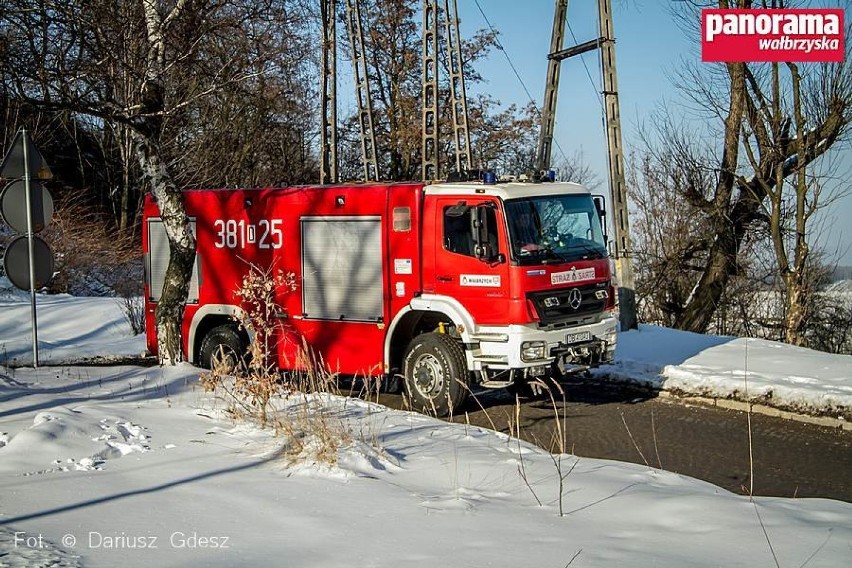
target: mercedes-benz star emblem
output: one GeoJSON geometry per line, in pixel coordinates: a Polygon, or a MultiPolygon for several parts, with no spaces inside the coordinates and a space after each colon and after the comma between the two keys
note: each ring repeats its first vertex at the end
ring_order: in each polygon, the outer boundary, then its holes
{"type": "Polygon", "coordinates": [[[582,303],[582,295],[580,291],[576,287],[569,292],[568,297],[568,302],[570,306],[573,310],[577,310],[582,303]]]}

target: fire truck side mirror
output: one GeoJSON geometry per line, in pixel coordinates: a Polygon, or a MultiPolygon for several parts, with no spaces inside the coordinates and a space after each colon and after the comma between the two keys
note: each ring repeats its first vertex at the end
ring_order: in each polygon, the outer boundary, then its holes
{"type": "Polygon", "coordinates": [[[605,242],[609,242],[608,237],[606,219],[605,198],[601,195],[593,195],[593,201],[598,214],[605,242]]]}
{"type": "Polygon", "coordinates": [[[599,216],[604,218],[606,214],[604,197],[601,195],[594,195],[593,198],[594,204],[599,216]]]}
{"type": "Polygon", "coordinates": [[[485,262],[504,262],[506,257],[498,253],[498,248],[496,228],[496,222],[494,218],[494,205],[491,203],[484,203],[474,207],[473,210],[471,231],[474,242],[476,242],[474,251],[476,258],[485,262]]]}
{"type": "Polygon", "coordinates": [[[494,246],[488,243],[483,243],[475,245],[475,255],[480,261],[491,263],[501,263],[505,262],[506,258],[504,254],[498,253],[494,246]]]}

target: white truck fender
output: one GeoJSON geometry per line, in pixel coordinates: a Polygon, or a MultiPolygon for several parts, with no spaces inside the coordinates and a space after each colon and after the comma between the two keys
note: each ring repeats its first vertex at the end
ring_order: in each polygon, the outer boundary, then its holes
{"type": "MultiPolygon", "coordinates": [[[[233,317],[237,322],[242,322],[247,321],[246,312],[239,306],[227,304],[204,304],[194,315],[190,324],[189,331],[189,336],[187,340],[188,356],[189,362],[195,364],[194,356],[197,337],[197,329],[205,317],[212,315],[221,315],[233,317]]],[[[253,338],[254,334],[251,328],[245,329],[249,335],[250,340],[253,338]]]]}

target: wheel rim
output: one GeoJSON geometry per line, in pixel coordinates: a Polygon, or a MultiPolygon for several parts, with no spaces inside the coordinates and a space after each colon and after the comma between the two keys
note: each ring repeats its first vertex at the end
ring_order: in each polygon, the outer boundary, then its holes
{"type": "Polygon", "coordinates": [[[419,394],[426,398],[434,398],[440,393],[443,388],[445,380],[445,374],[444,369],[439,360],[433,355],[428,353],[420,356],[416,360],[413,367],[413,385],[419,394]]]}

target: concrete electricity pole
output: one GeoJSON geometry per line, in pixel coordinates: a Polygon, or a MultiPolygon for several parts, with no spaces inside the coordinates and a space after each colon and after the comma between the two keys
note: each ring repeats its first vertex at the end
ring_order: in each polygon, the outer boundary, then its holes
{"type": "Polygon", "coordinates": [[[638,325],[636,313],[635,290],[631,255],[632,249],[629,231],[627,196],[624,168],[624,160],[618,96],[615,57],[615,42],[611,6],[611,0],[598,0],[602,77],[608,149],[609,171],[615,243],[614,254],[619,282],[618,295],[621,330],[636,329],[638,325]]]}
{"type": "Polygon", "coordinates": [[[438,179],[440,172],[438,156],[439,145],[438,118],[438,82],[437,78],[438,24],[438,13],[437,0],[423,0],[422,61],[422,95],[421,99],[422,111],[422,180],[427,182],[438,179]]]}
{"type": "Polygon", "coordinates": [[[614,256],[618,278],[618,296],[621,330],[638,328],[635,298],[635,287],[631,259],[632,246],[630,238],[622,140],[617,85],[615,58],[615,44],[611,6],[611,0],[598,0],[599,20],[599,38],[561,50],[567,7],[567,0],[556,0],[556,5],[546,87],[538,154],[538,170],[546,170],[550,167],[551,149],[559,75],[559,62],[567,58],[585,53],[595,49],[601,49],[602,83],[605,121],[608,151],[609,181],[611,193],[612,215],[614,230],[614,256]]]}
{"type": "Polygon", "coordinates": [[[358,111],[364,175],[364,181],[379,181],[378,165],[369,76],[366,58],[360,12],[360,0],[346,0],[346,19],[352,53],[353,73],[358,111]]]}
{"type": "Polygon", "coordinates": [[[567,16],[568,0],[556,0],[556,6],[555,10],[546,80],[536,161],[537,175],[546,172],[550,168],[552,152],[552,144],[555,125],[555,118],[561,63],[562,58],[555,57],[556,53],[561,53],[564,40],[565,25],[567,16]]]}
{"type": "Polygon", "coordinates": [[[323,38],[322,48],[321,105],[320,176],[320,184],[337,183],[337,109],[336,92],[337,88],[336,69],[336,0],[321,0],[321,11],[323,38]]]}

